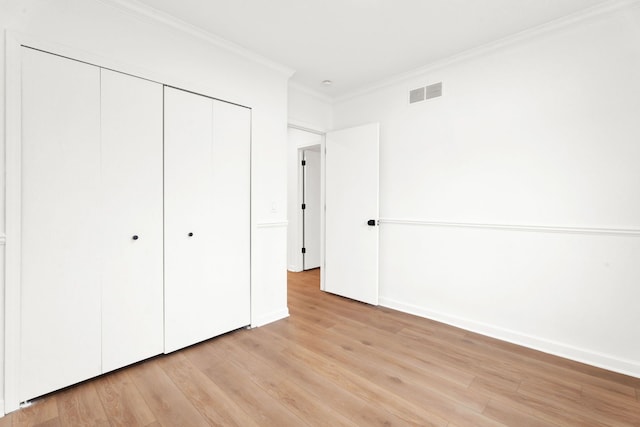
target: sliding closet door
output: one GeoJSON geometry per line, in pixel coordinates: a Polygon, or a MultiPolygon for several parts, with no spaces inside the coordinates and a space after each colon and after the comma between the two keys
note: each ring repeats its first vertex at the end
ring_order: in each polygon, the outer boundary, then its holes
{"type": "Polygon", "coordinates": [[[21,294],[20,400],[26,400],[101,374],[100,281],[102,234],[100,160],[100,70],[96,67],[30,49],[22,48],[22,213],[21,294]]]}
{"type": "Polygon", "coordinates": [[[248,114],[229,114],[227,107],[209,98],[170,88],[165,88],[165,318],[165,352],[170,352],[249,324],[249,193],[249,153],[250,147],[248,114]]]}
{"type": "Polygon", "coordinates": [[[104,217],[102,225],[104,253],[102,273],[102,371],[107,372],[161,353],[163,349],[163,205],[162,201],[163,157],[163,89],[161,84],[103,69],[101,73],[102,178],[104,217]]]}

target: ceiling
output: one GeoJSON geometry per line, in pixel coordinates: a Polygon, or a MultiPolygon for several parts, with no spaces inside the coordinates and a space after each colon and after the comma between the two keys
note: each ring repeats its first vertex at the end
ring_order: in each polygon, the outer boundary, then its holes
{"type": "Polygon", "coordinates": [[[609,1],[605,0],[179,0],[136,0],[141,4],[151,7],[225,39],[297,71],[291,80],[312,90],[334,98],[356,91],[378,82],[470,49],[609,1]],[[328,87],[320,83],[327,78],[334,83],[328,87]]]}

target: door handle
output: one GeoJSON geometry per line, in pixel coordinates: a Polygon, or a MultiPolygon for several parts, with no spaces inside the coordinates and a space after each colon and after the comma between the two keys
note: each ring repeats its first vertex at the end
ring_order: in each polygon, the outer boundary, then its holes
{"type": "Polygon", "coordinates": [[[137,235],[133,235],[132,238],[134,240],[138,240],[139,238],[139,236],[137,235]]]}
{"type": "Polygon", "coordinates": [[[376,224],[376,220],[372,219],[371,219],[367,221],[367,225],[370,226],[375,226],[376,224]]]}

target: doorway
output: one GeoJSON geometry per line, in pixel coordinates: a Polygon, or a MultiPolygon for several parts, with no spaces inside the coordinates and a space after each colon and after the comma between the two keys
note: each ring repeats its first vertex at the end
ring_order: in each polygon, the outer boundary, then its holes
{"type": "Polygon", "coordinates": [[[320,146],[316,145],[301,150],[301,156],[302,200],[301,204],[302,216],[302,244],[303,270],[307,270],[319,268],[321,264],[321,167],[320,146]]]}
{"type": "Polygon", "coordinates": [[[378,305],[378,260],[379,220],[378,216],[379,162],[379,123],[371,123],[322,133],[290,126],[288,136],[288,177],[289,183],[288,222],[288,271],[299,272],[320,267],[320,288],[325,291],[374,305],[378,305]]]}
{"type": "Polygon", "coordinates": [[[321,234],[322,230],[321,220],[322,176],[321,149],[325,136],[319,132],[290,126],[288,130],[288,226],[287,232],[288,240],[287,269],[292,272],[299,272],[320,267],[322,262],[321,234]]]}

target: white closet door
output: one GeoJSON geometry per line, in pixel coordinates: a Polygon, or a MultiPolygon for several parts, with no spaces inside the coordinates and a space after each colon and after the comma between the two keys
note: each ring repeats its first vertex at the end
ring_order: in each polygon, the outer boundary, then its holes
{"type": "Polygon", "coordinates": [[[96,67],[26,48],[22,52],[22,204],[21,333],[19,398],[26,400],[101,374],[100,310],[101,209],[100,190],[100,70],[96,67]]]}
{"type": "Polygon", "coordinates": [[[236,110],[209,98],[170,88],[165,88],[165,346],[165,352],[173,351],[245,325],[249,324],[249,175],[249,132],[248,109],[236,110]]]}
{"type": "Polygon", "coordinates": [[[102,170],[104,221],[102,225],[104,253],[102,280],[102,371],[107,372],[161,353],[163,349],[163,187],[163,151],[163,93],[162,85],[127,75],[103,69],[101,73],[102,157],[102,170]]]}
{"type": "Polygon", "coordinates": [[[211,219],[214,238],[212,261],[215,274],[215,293],[212,299],[211,309],[216,313],[215,336],[250,324],[250,119],[250,109],[219,101],[213,101],[213,174],[212,178],[213,188],[214,211],[211,219]]]}
{"type": "Polygon", "coordinates": [[[212,217],[214,209],[212,174],[212,117],[213,101],[208,98],[165,87],[165,352],[169,352],[212,337],[215,326],[215,313],[209,308],[214,295],[214,273],[212,255],[213,236],[212,217]]]}

